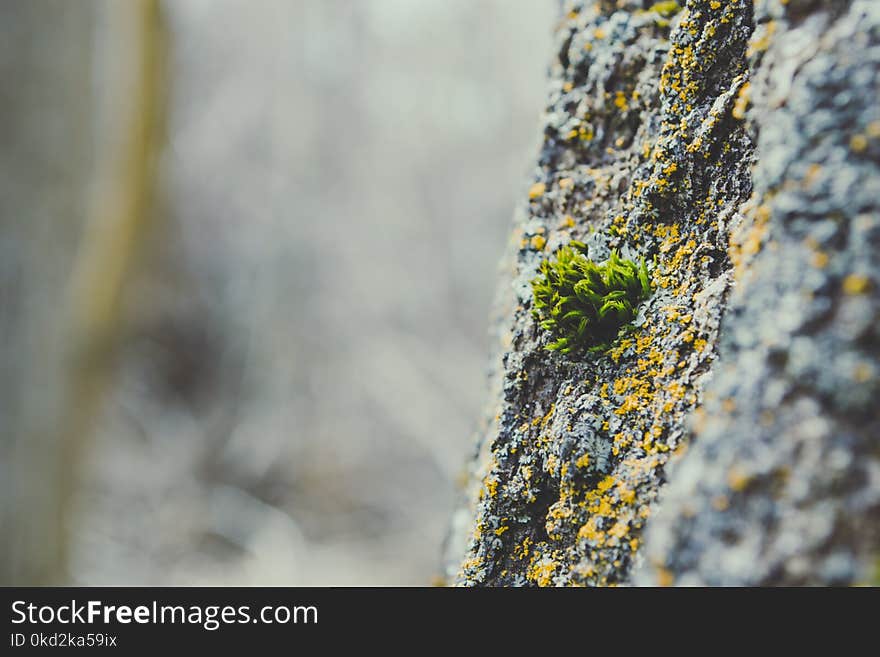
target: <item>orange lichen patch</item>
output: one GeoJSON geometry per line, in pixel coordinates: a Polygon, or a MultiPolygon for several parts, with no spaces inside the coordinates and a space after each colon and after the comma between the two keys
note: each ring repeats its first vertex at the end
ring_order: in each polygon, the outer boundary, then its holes
{"type": "Polygon", "coordinates": [[[623,482],[619,482],[617,491],[618,497],[623,504],[630,505],[635,501],[635,491],[627,487],[623,482]]]}
{"type": "Polygon", "coordinates": [[[562,178],[557,182],[558,188],[565,190],[573,187],[574,182],[572,178],[568,177],[566,178],[562,178]]]}
{"type": "Polygon", "coordinates": [[[576,225],[574,219],[570,215],[566,215],[560,224],[558,228],[572,228],[576,225]]]}
{"type": "Polygon", "coordinates": [[[560,531],[568,519],[570,519],[574,513],[572,509],[568,504],[568,496],[563,496],[560,500],[553,504],[548,511],[545,524],[545,529],[549,538],[553,540],[559,540],[561,537],[560,531]]]}
{"type": "Polygon", "coordinates": [[[575,461],[575,466],[579,468],[587,468],[590,463],[590,458],[588,453],[585,453],[575,461]]]}
{"type": "Polygon", "coordinates": [[[514,546],[513,554],[515,559],[522,559],[526,558],[530,554],[532,543],[532,539],[527,536],[521,542],[514,546]]]}
{"type": "Polygon", "coordinates": [[[622,215],[618,215],[613,219],[608,231],[615,235],[623,236],[627,234],[626,221],[625,217],[622,215]]]}
{"type": "Polygon", "coordinates": [[[615,480],[613,476],[608,475],[599,483],[596,489],[598,492],[602,493],[610,489],[615,484],[615,480]]]}
{"type": "Polygon", "coordinates": [[[494,530],[495,535],[500,536],[505,532],[509,530],[509,526],[505,525],[494,530]]]}
{"type": "Polygon", "coordinates": [[[588,564],[579,564],[575,570],[581,577],[586,578],[590,578],[596,574],[596,568],[592,564],[586,563],[588,564]]]}
{"type": "Polygon", "coordinates": [[[769,21],[762,31],[760,28],[756,29],[755,34],[748,45],[746,54],[749,58],[756,53],[765,51],[769,46],[772,38],[776,30],[776,21],[769,21]]]}
{"type": "Polygon", "coordinates": [[[540,235],[533,235],[530,240],[530,246],[535,250],[539,251],[543,250],[547,242],[547,240],[544,236],[540,235]]]}
{"type": "Polygon", "coordinates": [[[619,539],[622,539],[629,531],[629,527],[627,523],[621,521],[617,521],[608,531],[607,534],[612,537],[619,539]]]}
{"type": "Polygon", "coordinates": [[[466,573],[475,571],[484,565],[482,557],[477,556],[464,560],[458,575],[459,580],[464,577],[466,573]]]}
{"type": "Polygon", "coordinates": [[[546,587],[553,585],[553,578],[556,572],[559,567],[559,563],[553,557],[536,552],[533,556],[529,567],[526,573],[526,578],[540,587],[546,587]]]}
{"type": "Polygon", "coordinates": [[[805,188],[810,188],[818,181],[823,170],[823,166],[817,163],[813,163],[808,166],[806,173],[803,178],[803,184],[805,188]]]}
{"type": "Polygon", "coordinates": [[[731,113],[734,118],[738,120],[744,119],[747,108],[750,103],[751,84],[747,81],[740,89],[733,107],[731,113]]]}
{"type": "Polygon", "coordinates": [[[712,505],[715,510],[721,512],[727,510],[729,507],[730,502],[728,497],[725,495],[717,495],[712,501],[712,505]]]}
{"type": "Polygon", "coordinates": [[[857,383],[864,383],[874,378],[874,368],[869,362],[859,362],[853,370],[853,380],[857,383]]]}
{"type": "Polygon", "coordinates": [[[584,539],[597,546],[601,547],[606,541],[605,533],[597,529],[596,524],[597,526],[598,516],[593,516],[578,530],[578,538],[584,539]]]}
{"type": "Polygon", "coordinates": [[[853,152],[857,153],[861,153],[865,151],[868,147],[868,139],[866,135],[862,134],[856,134],[851,137],[849,143],[850,148],[853,152]]]}
{"type": "Polygon", "coordinates": [[[661,240],[659,248],[661,253],[668,253],[680,240],[680,234],[678,224],[669,225],[665,224],[659,224],[654,227],[654,236],[661,240]]]}
{"type": "Polygon", "coordinates": [[[620,359],[624,352],[634,344],[633,339],[624,338],[617,343],[608,353],[609,357],[616,363],[619,363],[620,359]]]}
{"type": "Polygon", "coordinates": [[[540,425],[542,430],[546,428],[547,424],[549,423],[552,418],[555,411],[555,403],[550,405],[550,407],[546,413],[540,418],[540,425]]]}
{"type": "Polygon", "coordinates": [[[485,478],[483,482],[483,488],[481,492],[481,498],[484,494],[490,497],[497,496],[499,480],[495,474],[491,474],[485,478]]]}
{"type": "Polygon", "coordinates": [[[811,261],[813,266],[820,269],[827,267],[829,260],[829,256],[824,252],[818,250],[813,253],[811,261]]]}
{"type": "Polygon", "coordinates": [[[842,287],[845,294],[850,295],[858,295],[866,293],[872,284],[869,278],[863,275],[857,274],[850,274],[843,280],[842,287]]]}
{"type": "MultiPolygon", "coordinates": [[[[661,73],[659,88],[661,93],[673,92],[682,103],[686,103],[695,96],[698,89],[697,77],[695,73],[702,70],[702,66],[697,60],[692,45],[681,46],[676,44],[673,47],[661,73]]],[[[673,107],[673,113],[679,113],[682,108],[677,102],[673,107]]],[[[683,26],[689,21],[682,21],[683,26]]]]}
{"type": "Polygon", "coordinates": [[[567,139],[574,139],[576,138],[588,142],[594,138],[594,132],[591,125],[588,123],[584,123],[577,128],[570,131],[566,136],[567,139]]]}
{"type": "Polygon", "coordinates": [[[538,182],[531,186],[528,193],[529,199],[535,199],[541,197],[545,193],[546,189],[546,185],[542,182],[538,182]]]}
{"type": "Polygon", "coordinates": [[[734,274],[735,278],[741,278],[752,258],[760,251],[769,230],[769,221],[771,214],[770,207],[765,203],[753,207],[750,202],[749,206],[744,208],[746,220],[731,230],[728,249],[728,254],[734,266],[734,274]]]}
{"type": "Polygon", "coordinates": [[[746,474],[740,469],[734,465],[727,473],[727,483],[731,490],[735,492],[741,492],[747,487],[751,480],[751,477],[746,474]]]}
{"type": "Polygon", "coordinates": [[[614,412],[618,415],[624,415],[629,412],[640,409],[649,404],[653,399],[654,388],[650,380],[642,378],[631,377],[615,380],[615,390],[621,390],[615,393],[619,396],[624,396],[623,402],[614,412]]]}
{"type": "Polygon", "coordinates": [[[657,582],[659,586],[664,587],[669,587],[673,586],[674,582],[674,576],[672,572],[666,569],[661,567],[657,567],[656,570],[657,582]]]}

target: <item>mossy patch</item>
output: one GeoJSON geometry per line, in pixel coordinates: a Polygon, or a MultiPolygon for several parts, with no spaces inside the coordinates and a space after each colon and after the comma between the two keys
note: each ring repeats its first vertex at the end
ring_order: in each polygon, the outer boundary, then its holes
{"type": "Polygon", "coordinates": [[[598,264],[587,257],[586,248],[581,242],[573,242],[555,252],[555,257],[541,262],[539,275],[531,282],[534,295],[534,314],[543,329],[550,332],[556,338],[545,348],[567,354],[581,347],[595,352],[607,349],[620,330],[635,319],[638,304],[649,297],[652,291],[647,269],[643,258],[639,263],[621,257],[614,250],[606,262],[598,264]]]}

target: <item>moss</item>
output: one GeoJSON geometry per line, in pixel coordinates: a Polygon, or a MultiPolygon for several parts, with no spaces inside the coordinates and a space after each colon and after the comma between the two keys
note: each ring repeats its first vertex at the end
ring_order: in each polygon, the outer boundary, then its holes
{"type": "Polygon", "coordinates": [[[547,346],[547,350],[557,350],[566,354],[582,346],[594,351],[605,350],[622,327],[635,319],[637,305],[649,296],[652,290],[644,260],[638,264],[630,260],[622,259],[615,250],[606,262],[598,264],[588,258],[584,244],[574,242],[570,245],[557,250],[556,256],[541,263],[539,275],[532,281],[534,296],[534,314],[540,321],[540,326],[556,338],[547,346]]]}
{"type": "MultiPolygon", "coordinates": [[[[625,3],[607,0],[601,4],[608,14],[630,7],[656,5],[633,11],[626,27],[584,10],[572,27],[576,37],[569,45],[572,65],[558,70],[564,93],[552,95],[552,116],[567,118],[546,132],[537,179],[545,181],[544,196],[532,198],[517,241],[525,240],[516,254],[517,273],[534,270],[536,257],[547,261],[531,283],[555,286],[558,299],[548,292],[543,312],[533,303],[534,313],[543,323],[585,274],[570,262],[574,280],[552,285],[550,273],[563,258],[553,243],[589,235],[591,244],[654,255],[650,276],[650,308],[644,290],[636,289],[628,318],[612,321],[602,337],[591,325],[579,341],[577,315],[568,319],[571,342],[558,350],[599,348],[614,340],[602,357],[565,365],[532,350],[567,336],[562,326],[539,331],[528,310],[516,304],[502,338],[505,348],[502,408],[486,438],[481,464],[489,463],[495,496],[485,491],[477,506],[475,525],[483,527],[483,535],[469,546],[468,556],[484,557],[459,580],[468,585],[611,585],[627,582],[669,461],[684,453],[690,434],[682,428],[702,395],[702,376],[716,356],[719,316],[712,310],[727,288],[718,281],[730,265],[723,247],[729,236],[729,215],[751,193],[747,173],[750,157],[743,122],[729,118],[746,78],[744,52],[751,29],[752,3],[728,0],[715,10],[708,1],[625,3]],[[582,74],[587,67],[602,67],[608,60],[615,83],[606,88],[582,74]],[[645,317],[637,332],[628,324],[637,309],[645,317]],[[542,250],[529,246],[533,234],[548,238],[542,250]],[[607,32],[603,41],[592,40],[599,25],[607,32]],[[638,35],[639,44],[631,44],[630,25],[638,35]],[[652,29],[674,21],[675,29],[652,29]],[[525,226],[547,227],[548,234],[525,226]],[[585,40],[582,54],[573,46],[585,40]]],[[[752,234],[746,229],[765,222],[770,213],[756,211],[760,199],[744,221],[738,252],[745,263],[763,244],[767,227],[752,234]]],[[[745,477],[735,472],[726,493],[734,504],[745,477]]],[[[582,245],[571,243],[569,257],[589,261],[582,245]]],[[[556,323],[583,300],[572,300],[557,312],[556,323]]],[[[863,271],[854,267],[837,272],[840,286],[846,273],[863,271]]],[[[582,313],[592,319],[595,306],[582,313]]],[[[471,490],[479,490],[479,473],[471,490]]]]}

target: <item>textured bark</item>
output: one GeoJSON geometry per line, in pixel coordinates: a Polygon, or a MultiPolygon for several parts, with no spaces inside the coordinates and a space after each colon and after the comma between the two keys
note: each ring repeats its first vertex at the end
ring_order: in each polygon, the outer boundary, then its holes
{"type": "Polygon", "coordinates": [[[878,359],[880,135],[880,9],[868,0],[692,0],[679,6],[618,0],[568,5],[557,35],[559,50],[550,70],[551,89],[538,167],[504,261],[494,327],[498,336],[490,409],[468,485],[468,504],[456,515],[449,545],[449,576],[462,585],[754,584],[851,583],[869,580],[880,545],[880,423],[875,405],[880,371],[878,359]],[[612,248],[651,261],[655,294],[641,306],[634,332],[619,338],[607,353],[564,356],[544,350],[548,340],[531,315],[531,281],[541,260],[573,238],[588,243],[592,259],[603,260],[612,248]]]}

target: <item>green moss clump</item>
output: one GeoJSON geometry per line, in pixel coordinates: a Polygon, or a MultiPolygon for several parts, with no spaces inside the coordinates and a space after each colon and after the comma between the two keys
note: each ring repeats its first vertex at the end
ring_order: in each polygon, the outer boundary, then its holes
{"type": "Polygon", "coordinates": [[[543,261],[540,266],[540,273],[531,283],[534,295],[533,315],[540,321],[540,326],[551,333],[556,339],[545,348],[567,354],[580,347],[595,351],[606,350],[621,328],[635,319],[638,304],[650,296],[652,290],[644,258],[638,263],[620,257],[617,251],[612,251],[609,259],[604,263],[598,264],[588,258],[586,246],[578,241],[556,251],[555,258],[543,261]]]}

